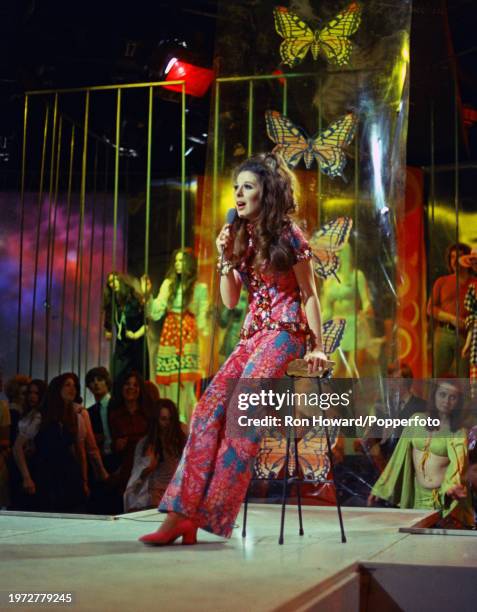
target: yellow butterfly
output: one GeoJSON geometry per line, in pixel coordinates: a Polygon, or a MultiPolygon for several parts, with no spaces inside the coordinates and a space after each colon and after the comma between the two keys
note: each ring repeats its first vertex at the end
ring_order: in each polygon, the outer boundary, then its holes
{"type": "Polygon", "coordinates": [[[348,38],[357,31],[361,22],[361,8],[358,3],[353,2],[320,30],[313,31],[309,26],[294,13],[290,12],[286,7],[278,6],[273,9],[276,32],[284,39],[280,46],[280,52],[283,63],[291,67],[295,66],[303,60],[310,49],[313,57],[316,60],[320,51],[326,56],[329,62],[341,66],[347,65],[351,55],[352,45],[348,38]]]}
{"type": "Polygon", "coordinates": [[[326,279],[332,275],[340,282],[336,273],[340,264],[338,253],[344,246],[348,242],[353,223],[352,219],[348,217],[337,217],[322,227],[314,233],[310,240],[310,245],[312,249],[314,269],[317,275],[322,279],[326,279]]]}
{"type": "Polygon", "coordinates": [[[322,172],[331,177],[341,176],[347,160],[343,148],[350,144],[354,136],[357,120],[356,116],[351,113],[346,114],[333,123],[319,135],[310,137],[289,119],[277,111],[268,110],[265,115],[268,136],[277,145],[272,151],[281,153],[288,164],[294,168],[303,157],[307,170],[311,167],[314,158],[317,162],[322,172]]]}

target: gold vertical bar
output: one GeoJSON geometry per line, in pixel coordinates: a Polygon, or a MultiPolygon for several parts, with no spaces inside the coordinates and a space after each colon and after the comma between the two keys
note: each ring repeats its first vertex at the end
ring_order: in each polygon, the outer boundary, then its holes
{"type": "Polygon", "coordinates": [[[62,369],[63,346],[64,326],[65,297],[66,291],[67,271],[68,251],[70,230],[71,214],[71,200],[73,173],[75,138],[75,126],[72,124],[70,146],[69,173],[68,179],[67,196],[66,227],[65,246],[63,270],[63,276],[61,302],[59,345],[58,374],[62,369]]]}
{"type": "MultiPolygon", "coordinates": [[[[354,154],[355,152],[354,175],[354,211],[353,228],[357,238],[359,229],[358,224],[359,219],[358,215],[359,209],[359,205],[358,201],[359,195],[359,150],[358,141],[359,143],[358,126],[355,133],[354,154]]],[[[353,263],[354,273],[354,302],[355,318],[358,322],[357,314],[359,309],[359,300],[360,302],[358,279],[358,245],[359,241],[358,238],[354,243],[353,263]]],[[[354,330],[354,363],[357,370],[358,338],[358,325],[355,323],[354,330]]]]}
{"type": "Polygon", "coordinates": [[[185,233],[186,211],[186,187],[185,183],[186,179],[186,158],[185,154],[186,142],[186,98],[185,83],[182,84],[181,109],[181,248],[185,249],[185,233]]]}
{"type": "MultiPolygon", "coordinates": [[[[433,245],[432,234],[435,228],[435,145],[435,113],[434,100],[431,98],[430,121],[430,152],[431,160],[430,183],[431,222],[430,227],[430,244],[433,245]]],[[[430,316],[431,343],[432,377],[436,377],[434,353],[434,344],[435,322],[434,316],[430,316]]],[[[428,287],[431,303],[431,312],[434,313],[434,296],[431,285],[428,287]]],[[[429,257],[427,262],[428,272],[428,280],[432,276],[429,272],[429,257]]],[[[423,353],[425,356],[426,352],[423,353]]]]}
{"type": "MultiPolygon", "coordinates": [[[[218,163],[219,129],[220,88],[220,81],[216,80],[215,86],[214,107],[213,147],[212,183],[212,225],[215,229],[217,225],[218,192],[218,163]]],[[[214,369],[215,345],[215,332],[217,323],[215,318],[214,321],[210,343],[209,361],[208,378],[210,378],[214,369]]],[[[212,280],[214,303],[218,303],[219,295],[219,280],[214,273],[212,280]]]]}
{"type": "Polygon", "coordinates": [[[36,315],[35,311],[36,305],[36,301],[39,259],[40,241],[40,235],[43,195],[46,150],[48,134],[49,115],[50,109],[48,102],[47,104],[45,114],[43,136],[40,176],[40,181],[38,195],[38,219],[36,237],[35,258],[33,282],[32,310],[31,321],[30,345],[29,368],[29,376],[32,377],[34,344],[34,336],[36,315]]]}
{"type": "Polygon", "coordinates": [[[88,282],[86,320],[87,324],[85,336],[85,374],[88,370],[89,337],[90,336],[88,322],[90,321],[91,305],[91,297],[93,273],[94,240],[95,227],[96,221],[96,206],[97,184],[98,162],[98,141],[95,141],[95,146],[93,170],[93,183],[92,206],[90,240],[89,265],[88,282]]]}
{"type": "Polygon", "coordinates": [[[45,276],[45,300],[44,298],[45,312],[44,363],[44,380],[48,381],[49,361],[49,345],[50,313],[51,308],[50,299],[50,264],[51,252],[52,230],[52,220],[51,218],[53,206],[53,198],[56,152],[56,133],[58,109],[58,94],[56,93],[54,97],[52,132],[52,137],[49,186],[48,197],[48,219],[47,242],[47,254],[45,276]]]}
{"type": "Polygon", "coordinates": [[[86,186],[87,156],[88,135],[89,121],[89,112],[90,92],[86,90],[85,99],[85,108],[84,112],[82,166],[81,175],[80,204],[80,217],[79,240],[79,292],[78,315],[78,325],[79,329],[78,338],[78,374],[81,381],[82,367],[81,353],[82,349],[82,331],[83,299],[83,252],[84,234],[85,212],[86,186]]]}
{"type": "MultiPolygon", "coordinates": [[[[459,115],[459,95],[457,78],[454,78],[454,169],[454,198],[455,220],[455,243],[459,244],[459,218],[460,196],[459,156],[459,132],[460,128],[459,115]]],[[[459,346],[459,325],[461,317],[461,307],[459,293],[457,291],[456,304],[456,315],[455,346],[456,376],[459,376],[459,369],[461,358],[461,350],[459,346]]],[[[460,267],[457,260],[456,271],[456,286],[460,287],[459,281],[460,271],[460,267]]],[[[457,256],[460,254],[457,249],[457,256]]]]}
{"type": "MultiPolygon", "coordinates": [[[[217,206],[217,201],[218,195],[217,191],[218,185],[218,154],[219,132],[219,111],[220,89],[220,83],[216,80],[215,91],[214,122],[213,143],[213,159],[212,182],[212,206],[215,213],[217,206]]],[[[216,221],[215,217],[213,221],[216,221]]]]}
{"type": "Polygon", "coordinates": [[[288,103],[288,80],[284,74],[283,94],[282,109],[282,114],[286,116],[287,115],[288,103]]]}
{"type": "MultiPolygon", "coordinates": [[[[144,271],[145,275],[149,275],[149,261],[150,239],[150,207],[151,185],[151,163],[152,141],[153,102],[153,87],[149,87],[148,104],[148,121],[147,144],[146,188],[146,200],[145,223],[144,259],[144,271]]],[[[148,346],[147,331],[144,336],[143,347],[143,374],[144,378],[147,370],[148,346]]],[[[154,380],[154,372],[149,372],[149,378],[154,380]]],[[[146,325],[146,308],[144,308],[144,325],[146,325]]]]}
{"type": "Polygon", "coordinates": [[[16,373],[20,373],[21,353],[21,322],[22,318],[21,314],[22,298],[23,262],[24,223],[25,219],[25,192],[26,170],[26,146],[27,136],[28,114],[28,104],[29,98],[26,94],[24,102],[23,132],[22,153],[21,178],[20,207],[21,205],[20,222],[19,262],[18,300],[17,319],[17,336],[16,359],[16,373]]]}
{"type": "Polygon", "coordinates": [[[147,144],[147,156],[146,179],[146,208],[145,231],[145,238],[144,245],[145,249],[144,254],[144,273],[148,275],[149,269],[150,230],[150,207],[151,185],[151,163],[152,141],[153,102],[153,87],[149,87],[148,108],[148,121],[147,144]]]}
{"type": "MultiPolygon", "coordinates": [[[[53,282],[54,260],[55,255],[56,237],[58,202],[59,180],[61,161],[62,137],[62,129],[63,123],[62,118],[60,115],[58,125],[58,149],[56,165],[56,170],[55,189],[53,201],[54,212],[53,219],[53,225],[51,247],[50,267],[49,278],[48,295],[51,296],[52,292],[53,282]]],[[[48,364],[49,368],[49,356],[45,360],[48,364]]],[[[47,335],[49,337],[49,331],[47,335]]],[[[48,319],[48,325],[49,323],[49,318],[48,319]]],[[[48,313],[48,318],[50,314],[48,313]]]]}
{"type": "MultiPolygon", "coordinates": [[[[186,179],[185,152],[186,122],[186,100],[185,81],[182,85],[181,106],[181,251],[184,252],[185,248],[185,218],[186,214],[185,199],[185,177],[186,179]]],[[[180,410],[181,378],[182,359],[183,349],[183,332],[184,296],[183,273],[181,279],[180,327],[179,348],[179,364],[178,379],[177,406],[180,410]]]]}
{"type": "MultiPolygon", "coordinates": [[[[113,242],[112,265],[113,272],[116,273],[117,261],[117,233],[118,211],[119,181],[119,160],[120,138],[121,116],[121,89],[118,87],[116,97],[116,120],[115,143],[115,156],[114,179],[113,210],[113,242]]],[[[113,344],[115,341],[115,331],[114,327],[116,303],[115,302],[115,292],[112,290],[111,311],[111,333],[110,350],[113,355],[113,344]]],[[[113,378],[116,376],[113,360],[112,374],[113,378]]]]}
{"type": "Polygon", "coordinates": [[[50,280],[49,288],[50,294],[52,289],[53,271],[53,266],[55,250],[56,235],[57,213],[58,203],[59,181],[61,162],[62,138],[62,131],[63,121],[60,115],[58,125],[58,151],[56,165],[56,172],[55,187],[53,201],[54,212],[53,219],[52,241],[50,273],[49,282],[50,280]]]}
{"type": "Polygon", "coordinates": [[[247,154],[249,158],[252,154],[253,148],[253,122],[254,100],[254,82],[249,80],[248,93],[248,126],[247,149],[247,154]]]}
{"type": "Polygon", "coordinates": [[[118,87],[116,99],[116,120],[115,143],[115,158],[114,181],[114,187],[113,204],[114,208],[113,217],[113,244],[112,263],[113,271],[116,271],[117,257],[117,230],[118,208],[119,180],[119,160],[120,138],[121,105],[121,91],[118,87]]]}
{"type": "MultiPolygon", "coordinates": [[[[323,222],[322,189],[322,175],[319,163],[317,159],[317,218],[321,226],[323,222]]],[[[319,91],[318,100],[318,133],[320,134],[322,130],[322,108],[321,99],[322,81],[320,76],[318,82],[318,93],[319,91]]]]}
{"type": "MultiPolygon", "coordinates": [[[[103,199],[102,224],[101,261],[100,284],[100,295],[104,285],[104,276],[106,244],[106,219],[107,203],[108,183],[109,161],[109,148],[106,148],[105,153],[104,186],[103,199]]],[[[101,323],[98,328],[98,358],[97,363],[102,364],[102,346],[103,328],[101,323]]],[[[101,302],[98,316],[99,314],[99,321],[104,315],[101,302]]]]}

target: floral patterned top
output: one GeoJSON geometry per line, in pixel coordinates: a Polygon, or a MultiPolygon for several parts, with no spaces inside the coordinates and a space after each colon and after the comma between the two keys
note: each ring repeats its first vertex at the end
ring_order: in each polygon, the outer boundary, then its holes
{"type": "MultiPolygon", "coordinates": [[[[293,268],[283,272],[256,271],[252,266],[254,252],[253,225],[248,223],[247,229],[249,236],[249,246],[246,256],[237,268],[243,283],[249,292],[249,308],[240,335],[241,339],[249,338],[257,332],[264,329],[286,331],[307,334],[309,330],[302,306],[299,286],[293,268]]],[[[296,262],[311,260],[312,251],[302,232],[295,223],[289,221],[284,231],[295,253],[296,262]]]]}

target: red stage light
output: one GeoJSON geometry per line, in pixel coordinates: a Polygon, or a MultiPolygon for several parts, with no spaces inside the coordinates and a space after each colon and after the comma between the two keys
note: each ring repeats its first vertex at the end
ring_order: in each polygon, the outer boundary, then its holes
{"type": "MultiPolygon", "coordinates": [[[[185,80],[185,93],[197,97],[201,97],[205,95],[213,80],[214,76],[213,70],[196,66],[179,60],[170,63],[170,66],[166,76],[166,81],[185,80]]],[[[182,91],[182,85],[164,85],[163,87],[170,90],[180,92],[182,91]]]]}
{"type": "MultiPolygon", "coordinates": [[[[273,71],[272,74],[275,75],[280,76],[278,75],[283,75],[284,73],[281,69],[277,69],[273,71]]],[[[282,85],[285,85],[286,78],[277,78],[278,82],[282,85]]]]}

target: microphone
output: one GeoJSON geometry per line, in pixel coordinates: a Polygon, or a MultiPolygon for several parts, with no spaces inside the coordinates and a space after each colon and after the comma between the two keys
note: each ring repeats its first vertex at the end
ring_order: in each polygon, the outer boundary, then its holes
{"type": "Polygon", "coordinates": [[[231,208],[227,211],[226,218],[226,224],[230,224],[229,225],[233,223],[237,216],[237,212],[236,208],[231,208]]]}
{"type": "MultiPolygon", "coordinates": [[[[237,216],[237,212],[235,208],[231,208],[227,211],[226,218],[226,224],[231,225],[234,221],[238,215],[237,216]]],[[[224,253],[222,248],[221,259],[221,265],[222,263],[224,253]]]]}

